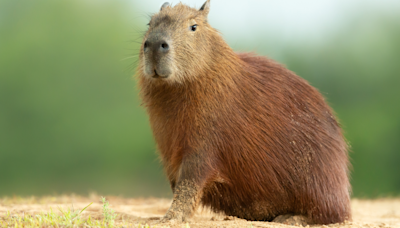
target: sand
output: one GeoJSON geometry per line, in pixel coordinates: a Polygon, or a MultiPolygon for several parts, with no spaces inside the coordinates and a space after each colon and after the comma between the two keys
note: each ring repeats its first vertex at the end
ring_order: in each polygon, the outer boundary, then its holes
{"type": "MultiPolygon", "coordinates": [[[[86,217],[90,216],[95,219],[103,220],[102,209],[102,204],[98,195],[93,194],[88,197],[74,196],[43,197],[39,198],[34,197],[26,198],[20,198],[16,197],[0,199],[0,219],[6,215],[8,210],[12,216],[34,215],[43,212],[45,213],[51,210],[58,211],[58,208],[65,210],[71,209],[76,210],[80,210],[92,202],[94,203],[82,213],[82,217],[86,217]]],[[[115,210],[117,217],[115,221],[116,227],[140,227],[139,224],[143,225],[148,224],[152,227],[187,227],[187,224],[177,223],[167,223],[159,224],[159,220],[167,210],[171,203],[171,199],[161,199],[155,198],[139,199],[116,197],[110,196],[106,197],[110,204],[110,208],[115,210]]],[[[379,228],[400,227],[400,199],[388,199],[381,199],[370,200],[362,199],[352,199],[353,221],[341,224],[321,225],[311,225],[308,227],[337,227],[356,228],[360,227],[379,228]]],[[[205,227],[236,228],[237,227],[266,227],[270,228],[275,227],[283,228],[294,227],[300,227],[268,222],[258,222],[250,221],[213,213],[206,209],[199,209],[189,224],[190,228],[205,227]]]]}

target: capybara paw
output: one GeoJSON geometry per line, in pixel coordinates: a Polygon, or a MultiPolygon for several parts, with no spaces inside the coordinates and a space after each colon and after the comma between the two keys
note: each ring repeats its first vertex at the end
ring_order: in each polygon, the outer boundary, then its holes
{"type": "Polygon", "coordinates": [[[173,222],[178,222],[180,223],[186,221],[180,214],[171,212],[167,212],[167,214],[163,217],[161,218],[160,223],[173,222]]]}
{"type": "Polygon", "coordinates": [[[287,215],[281,215],[275,218],[272,222],[286,224],[286,225],[290,225],[294,226],[295,225],[300,225],[305,226],[309,223],[306,221],[308,221],[306,217],[301,215],[285,214],[287,215]]]}

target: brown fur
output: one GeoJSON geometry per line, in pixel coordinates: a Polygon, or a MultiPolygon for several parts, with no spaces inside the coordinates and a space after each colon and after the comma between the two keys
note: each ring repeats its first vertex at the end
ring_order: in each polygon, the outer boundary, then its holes
{"type": "Polygon", "coordinates": [[[167,175],[174,193],[174,201],[164,220],[176,219],[185,221],[191,216],[200,202],[216,211],[251,220],[263,220],[270,221],[280,215],[292,214],[306,216],[310,223],[324,224],[341,222],[351,219],[349,199],[350,185],[348,179],[348,161],[347,146],[339,126],[331,110],[319,92],[304,80],[277,63],[264,57],[246,53],[237,54],[226,44],[217,31],[207,23],[208,6],[202,12],[180,4],[174,7],[166,7],[152,17],[149,30],[146,34],[143,42],[153,33],[157,32],[168,35],[172,48],[164,67],[171,67],[172,73],[167,79],[151,78],[144,70],[148,61],[142,49],[140,53],[140,63],[138,71],[142,99],[150,118],[150,122],[167,175]],[[198,30],[194,32],[185,29],[194,23],[198,24],[198,30]]]}

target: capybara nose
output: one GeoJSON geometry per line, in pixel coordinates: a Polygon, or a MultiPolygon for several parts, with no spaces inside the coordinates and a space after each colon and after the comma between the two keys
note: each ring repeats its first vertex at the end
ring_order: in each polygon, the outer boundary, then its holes
{"type": "Polygon", "coordinates": [[[167,42],[166,41],[162,41],[160,42],[159,51],[165,53],[169,51],[169,46],[167,42]]]}
{"type": "Polygon", "coordinates": [[[144,44],[144,50],[145,52],[150,51],[162,54],[163,53],[167,53],[169,51],[170,47],[168,43],[164,40],[154,42],[150,42],[148,39],[144,44]]]}

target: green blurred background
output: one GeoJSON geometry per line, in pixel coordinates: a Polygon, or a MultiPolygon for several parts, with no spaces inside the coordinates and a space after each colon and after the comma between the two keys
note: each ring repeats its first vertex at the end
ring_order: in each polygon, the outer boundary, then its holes
{"type": "MultiPolygon", "coordinates": [[[[171,193],[159,161],[146,114],[140,104],[134,76],[141,37],[146,28],[149,13],[157,11],[162,2],[145,2],[120,0],[57,0],[2,0],[0,4],[0,196],[19,195],[23,196],[74,193],[85,195],[92,191],[102,194],[122,195],[128,197],[150,196],[170,197],[171,193]]],[[[353,168],[351,179],[354,197],[398,196],[400,192],[400,8],[392,1],[382,1],[381,4],[389,4],[390,12],[372,6],[353,9],[347,8],[346,14],[333,15],[329,28],[311,27],[300,36],[292,33],[280,34],[262,23],[250,25],[259,33],[244,34],[252,39],[239,38],[245,25],[229,23],[229,1],[212,0],[210,23],[222,31],[229,44],[237,51],[254,51],[278,60],[319,89],[325,96],[338,115],[352,148],[351,157],[353,168]],[[321,32],[311,40],[306,37],[314,30],[321,32]],[[224,19],[218,12],[227,11],[224,19]]],[[[233,7],[240,8],[244,1],[238,1],[233,7]]],[[[289,24],[297,19],[288,17],[289,24]]],[[[195,1],[198,7],[203,1],[195,1]]]]}

